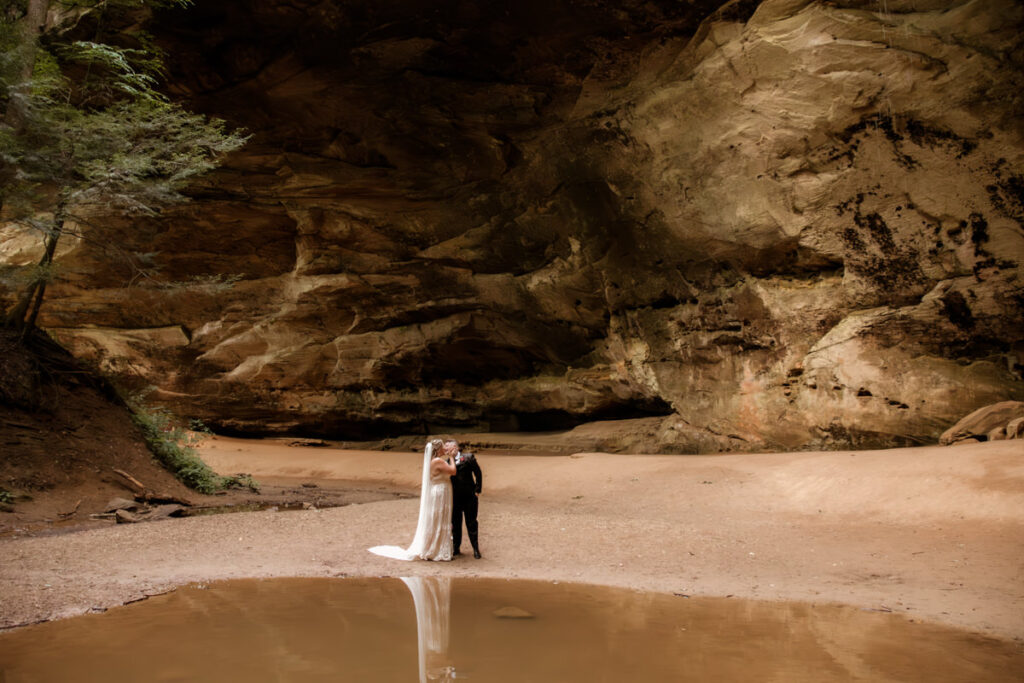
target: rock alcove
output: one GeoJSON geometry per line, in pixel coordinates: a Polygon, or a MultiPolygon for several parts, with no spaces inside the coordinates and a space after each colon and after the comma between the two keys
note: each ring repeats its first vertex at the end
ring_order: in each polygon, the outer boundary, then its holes
{"type": "MultiPolygon", "coordinates": [[[[290,1],[225,0],[159,15],[151,28],[168,55],[170,94],[252,133],[252,142],[192,190],[194,201],[154,219],[121,226],[134,250],[151,254],[156,279],[136,283],[122,260],[90,243],[68,243],[40,322],[74,351],[128,381],[157,386],[151,397],[222,432],[364,439],[431,431],[559,430],[594,420],[628,420],[606,448],[671,452],[905,445],[933,441],[959,417],[988,402],[1024,399],[1024,281],[1023,7],[1012,0],[648,2],[290,1]]],[[[31,262],[32,250],[8,235],[0,244],[10,262],[31,262]]]]}

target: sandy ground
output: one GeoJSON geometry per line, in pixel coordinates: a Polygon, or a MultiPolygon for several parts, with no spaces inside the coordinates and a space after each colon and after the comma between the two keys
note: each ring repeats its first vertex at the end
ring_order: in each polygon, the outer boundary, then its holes
{"type": "Polygon", "coordinates": [[[290,447],[276,441],[245,441],[216,437],[200,446],[204,459],[222,473],[247,472],[262,480],[351,490],[370,502],[316,510],[234,513],[86,530],[73,533],[0,539],[0,627],[9,627],[111,607],[192,583],[247,577],[322,576],[398,576],[444,573],[457,577],[501,577],[583,582],[679,594],[849,604],[1024,642],[1024,441],[1008,441],[960,446],[850,452],[699,456],[579,454],[567,455],[478,455],[485,475],[480,517],[483,560],[464,555],[451,563],[401,562],[374,556],[365,549],[376,544],[407,545],[415,528],[418,500],[390,495],[418,491],[421,454],[290,447]]]}

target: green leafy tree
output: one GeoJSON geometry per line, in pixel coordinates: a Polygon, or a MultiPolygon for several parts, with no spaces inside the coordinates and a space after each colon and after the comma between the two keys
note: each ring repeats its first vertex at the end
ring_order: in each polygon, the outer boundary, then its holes
{"type": "Polygon", "coordinates": [[[54,260],[60,238],[69,234],[100,241],[105,240],[101,217],[115,215],[153,216],[166,206],[188,200],[182,191],[190,180],[214,168],[223,154],[239,148],[247,139],[239,133],[227,131],[223,122],[190,113],[158,92],[161,63],[158,53],[142,35],[132,36],[128,46],[113,41],[64,39],[83,18],[95,13],[159,4],[188,4],[188,0],[64,0],[6,0],[0,29],[0,110],[5,114],[0,127],[0,222],[34,232],[41,238],[42,254],[36,266],[26,271],[2,317],[2,325],[24,336],[33,328],[48,284],[54,273],[54,260]]]}

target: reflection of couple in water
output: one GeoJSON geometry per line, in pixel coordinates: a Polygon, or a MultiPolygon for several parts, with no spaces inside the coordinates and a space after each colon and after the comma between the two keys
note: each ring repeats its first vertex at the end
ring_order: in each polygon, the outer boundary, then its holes
{"type": "Polygon", "coordinates": [[[417,623],[419,676],[420,683],[453,681],[457,676],[448,654],[450,630],[450,605],[451,579],[447,576],[429,576],[425,577],[405,577],[401,578],[412,594],[414,600],[417,623]]]}
{"type": "Polygon", "coordinates": [[[463,517],[475,559],[480,557],[477,520],[478,496],[482,489],[482,473],[474,454],[463,453],[455,440],[433,439],[425,446],[418,522],[412,543],[406,549],[395,546],[378,546],[370,548],[370,552],[394,559],[448,561],[460,553],[463,517]]]}

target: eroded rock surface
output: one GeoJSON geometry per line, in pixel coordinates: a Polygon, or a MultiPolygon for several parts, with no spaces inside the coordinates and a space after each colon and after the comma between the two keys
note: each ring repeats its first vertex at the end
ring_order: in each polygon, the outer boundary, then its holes
{"type": "Polygon", "coordinates": [[[941,435],[939,442],[944,445],[951,445],[964,440],[990,441],[1011,438],[1019,438],[1020,425],[1024,422],[1024,402],[1016,401],[1005,401],[979,408],[960,420],[941,435]]]}
{"type": "MultiPolygon", "coordinates": [[[[441,7],[396,3],[233,1],[198,6],[160,21],[160,39],[171,55],[173,93],[254,133],[252,143],[194,192],[196,201],[154,222],[124,226],[124,240],[159,266],[159,283],[136,280],[120,258],[88,244],[66,245],[61,281],[43,310],[43,323],[79,355],[95,358],[111,371],[159,387],[154,396],[220,430],[351,438],[424,431],[554,429],[597,419],[646,417],[644,430],[623,430],[623,448],[681,452],[930,443],[962,415],[983,404],[1024,399],[1024,285],[1021,265],[1024,254],[1023,7],[1011,0],[671,3],[448,3],[441,7]]],[[[7,232],[0,245],[8,262],[30,262],[32,249],[7,232]]]]}

